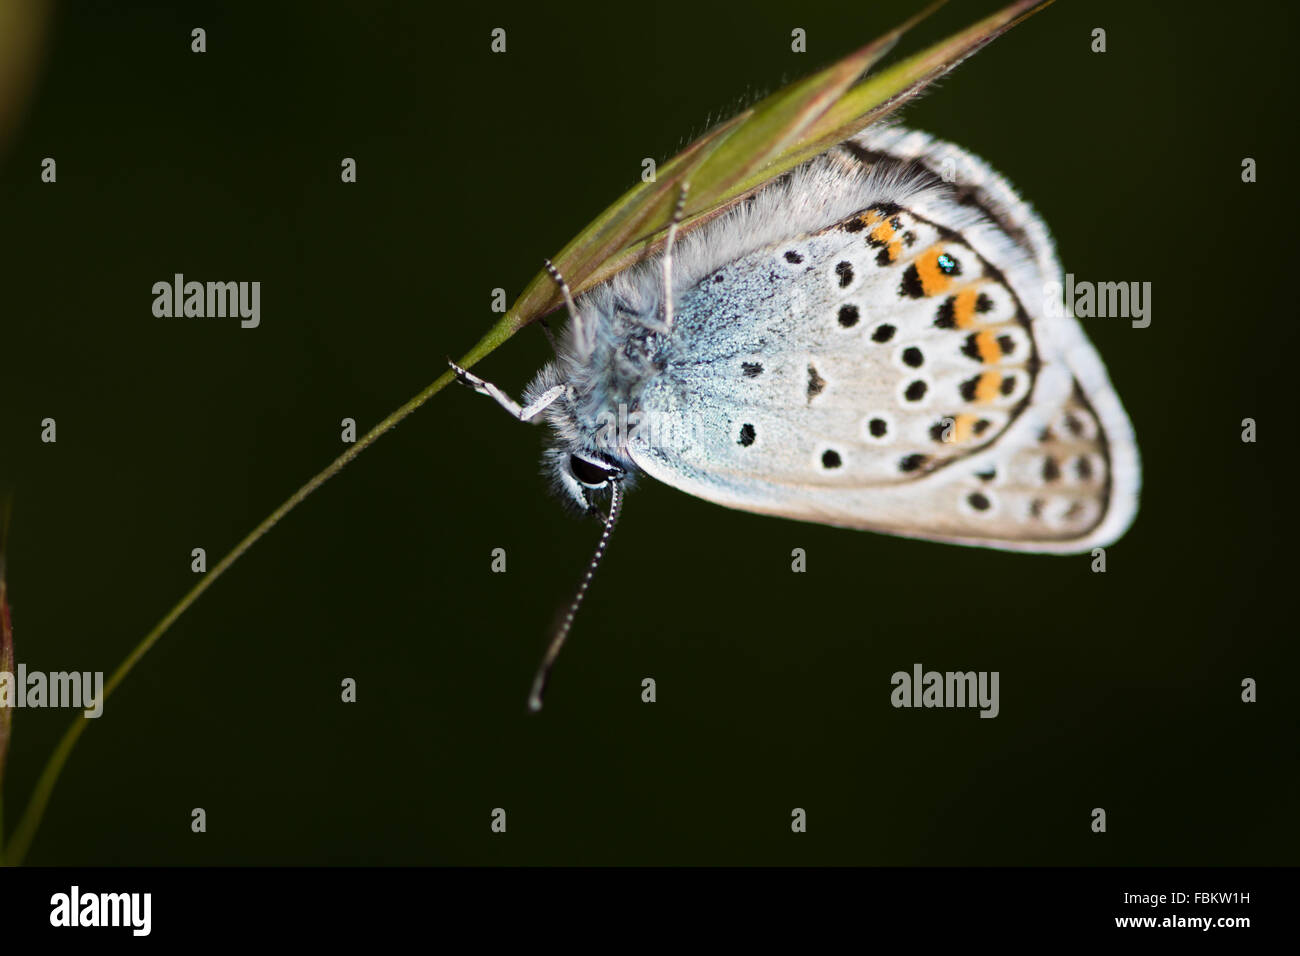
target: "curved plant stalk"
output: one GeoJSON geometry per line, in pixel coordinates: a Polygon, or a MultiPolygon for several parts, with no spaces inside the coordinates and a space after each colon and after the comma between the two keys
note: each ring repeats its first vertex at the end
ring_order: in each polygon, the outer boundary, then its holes
{"type": "MultiPolygon", "coordinates": [[[[860,83],[861,76],[892,48],[905,31],[943,4],[940,0],[895,29],[833,65],[770,96],[713,129],[660,167],[655,181],[632,188],[588,226],[553,259],[577,296],[660,247],[683,180],[691,183],[680,235],[704,224],[768,182],[877,121],[1007,30],[1053,1],[1019,0],[976,24],[860,83]]],[[[106,682],[103,693],[105,700],[121,683],[139,661],[193,603],[271,528],[361,453],[453,380],[448,371],[377,425],[298,490],[223,557],[139,643],[106,682]]],[[[524,327],[560,307],[562,299],[546,271],[535,276],[509,311],[458,363],[467,370],[524,327]]],[[[52,752],[6,850],[5,861],[16,866],[24,860],[63,767],[87,723],[76,718],[52,752]]]]}

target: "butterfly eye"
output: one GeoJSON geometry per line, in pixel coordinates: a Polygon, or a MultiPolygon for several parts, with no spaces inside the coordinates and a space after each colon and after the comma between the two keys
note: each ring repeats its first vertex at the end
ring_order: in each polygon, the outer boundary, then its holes
{"type": "Polygon", "coordinates": [[[569,463],[570,469],[575,478],[584,485],[595,488],[602,487],[612,480],[619,477],[622,473],[619,469],[594,462],[576,455],[571,455],[569,463]]]}

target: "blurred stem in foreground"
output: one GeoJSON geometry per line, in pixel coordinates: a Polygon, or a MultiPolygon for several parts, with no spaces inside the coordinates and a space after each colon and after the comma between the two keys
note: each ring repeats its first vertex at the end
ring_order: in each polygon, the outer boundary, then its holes
{"type": "MultiPolygon", "coordinates": [[[[12,498],[6,495],[0,502],[0,675],[15,673],[15,657],[11,614],[8,602],[6,566],[7,543],[9,523],[12,511],[12,498]]],[[[0,706],[0,865],[4,865],[5,857],[3,844],[4,822],[4,787],[6,760],[13,719],[13,706],[0,706]]]]}

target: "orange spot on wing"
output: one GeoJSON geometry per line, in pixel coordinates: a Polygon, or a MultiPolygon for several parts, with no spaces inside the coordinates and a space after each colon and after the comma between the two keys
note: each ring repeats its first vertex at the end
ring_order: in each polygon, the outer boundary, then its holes
{"type": "Polygon", "coordinates": [[[978,289],[972,286],[961,290],[955,297],[953,312],[954,321],[957,328],[964,329],[973,326],[978,296],[978,289]]]}
{"type": "Polygon", "coordinates": [[[919,256],[916,262],[917,271],[921,284],[923,295],[932,296],[944,291],[952,284],[952,278],[941,270],[938,264],[938,259],[944,250],[937,245],[929,248],[919,256]]]}
{"type": "Polygon", "coordinates": [[[988,364],[996,363],[1002,356],[1002,350],[993,332],[986,330],[976,334],[975,342],[981,362],[988,364]]]}
{"type": "Polygon", "coordinates": [[[871,221],[878,223],[868,235],[870,242],[885,246],[885,252],[889,261],[893,262],[897,260],[902,250],[902,242],[898,235],[898,231],[891,220],[883,218],[873,210],[874,219],[871,221]]]}
{"type": "Polygon", "coordinates": [[[1003,376],[995,370],[981,374],[975,388],[975,401],[981,403],[991,402],[997,397],[1003,376]]]}

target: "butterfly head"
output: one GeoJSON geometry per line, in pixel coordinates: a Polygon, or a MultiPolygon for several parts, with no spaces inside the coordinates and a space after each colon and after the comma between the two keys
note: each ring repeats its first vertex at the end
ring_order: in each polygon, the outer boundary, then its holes
{"type": "Polygon", "coordinates": [[[615,483],[623,481],[628,475],[627,469],[620,463],[604,453],[592,450],[560,447],[551,450],[548,456],[548,463],[559,486],[573,503],[586,513],[598,510],[597,501],[605,496],[615,483]]]}

